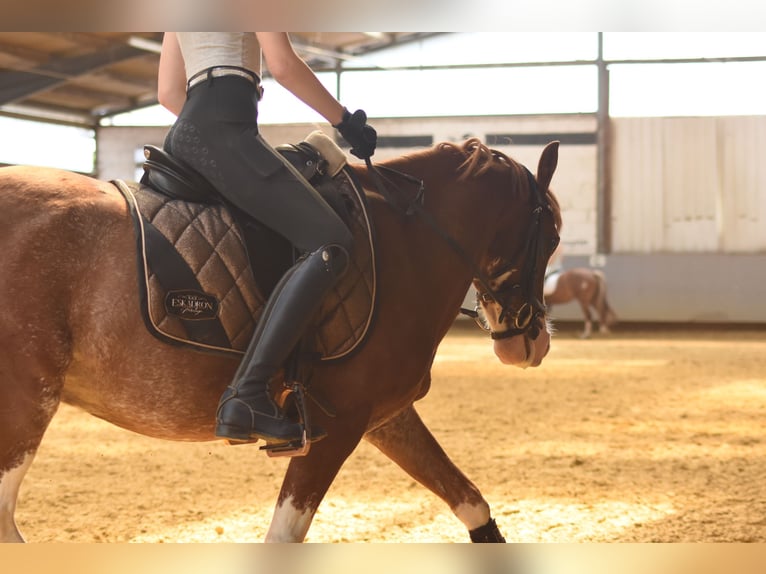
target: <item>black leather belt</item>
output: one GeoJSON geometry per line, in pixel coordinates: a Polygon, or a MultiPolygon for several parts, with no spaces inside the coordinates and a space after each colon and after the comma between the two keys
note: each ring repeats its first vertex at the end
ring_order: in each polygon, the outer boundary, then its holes
{"type": "Polygon", "coordinates": [[[253,83],[256,87],[260,87],[260,79],[256,73],[244,68],[229,66],[216,66],[201,71],[192,76],[188,81],[187,86],[187,91],[193,87],[209,79],[228,76],[238,76],[246,79],[253,83]]]}

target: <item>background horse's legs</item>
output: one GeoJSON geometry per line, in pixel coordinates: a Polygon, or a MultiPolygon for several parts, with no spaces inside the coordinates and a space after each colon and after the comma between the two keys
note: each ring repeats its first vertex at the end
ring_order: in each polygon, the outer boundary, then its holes
{"type": "Polygon", "coordinates": [[[581,302],[580,305],[584,315],[584,326],[583,331],[579,336],[584,339],[590,338],[592,333],[593,323],[590,311],[589,304],[581,302]]]}
{"type": "Polygon", "coordinates": [[[595,296],[597,292],[597,283],[592,279],[596,278],[584,276],[577,280],[573,287],[574,294],[580,306],[584,316],[584,329],[580,336],[582,339],[591,338],[593,327],[593,318],[591,314],[591,307],[595,302],[595,296]]]}
{"type": "Polygon", "coordinates": [[[452,462],[422,421],[412,405],[388,422],[365,435],[366,439],[397,464],[411,476],[446,502],[460,521],[471,531],[487,526],[491,521],[490,508],[478,489],[452,462]]]}
{"type": "Polygon", "coordinates": [[[594,296],[594,306],[599,315],[599,329],[602,334],[610,334],[610,329],[616,322],[616,316],[609,304],[607,298],[607,285],[605,277],[600,271],[594,271],[594,279],[596,283],[596,293],[594,296]]]}
{"type": "Polygon", "coordinates": [[[585,339],[589,338],[591,336],[593,327],[593,321],[590,309],[591,302],[590,301],[590,292],[584,292],[578,291],[575,296],[584,316],[584,323],[583,330],[580,335],[580,338],[585,339]]]}

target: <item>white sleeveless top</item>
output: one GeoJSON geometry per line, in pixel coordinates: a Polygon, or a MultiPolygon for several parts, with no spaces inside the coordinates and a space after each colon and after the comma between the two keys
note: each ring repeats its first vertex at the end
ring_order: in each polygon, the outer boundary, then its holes
{"type": "Polygon", "coordinates": [[[254,72],[260,76],[261,70],[261,52],[259,44],[254,32],[178,32],[176,34],[184,60],[187,80],[202,71],[215,66],[234,66],[247,69],[254,72]]]}

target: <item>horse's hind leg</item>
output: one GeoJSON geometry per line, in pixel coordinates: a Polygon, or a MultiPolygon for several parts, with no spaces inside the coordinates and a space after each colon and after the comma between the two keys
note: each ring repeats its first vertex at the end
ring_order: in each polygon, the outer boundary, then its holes
{"type": "Polygon", "coordinates": [[[600,318],[599,319],[599,332],[602,334],[607,335],[611,333],[611,323],[609,318],[608,313],[605,309],[599,311],[600,318]]]}
{"type": "MultiPolygon", "coordinates": [[[[23,363],[22,359],[25,355],[20,352],[12,360],[5,356],[0,356],[0,542],[20,542],[24,541],[16,525],[14,515],[20,485],[36,453],[46,429],[58,407],[61,386],[59,377],[35,376],[31,374],[21,376],[17,374],[23,363]]],[[[34,369],[39,374],[41,370],[34,369]]]]}
{"type": "Polygon", "coordinates": [[[27,453],[23,456],[19,465],[7,470],[0,472],[0,542],[25,542],[16,525],[14,516],[18,492],[22,481],[34,457],[34,452],[27,453]]]}
{"type": "Polygon", "coordinates": [[[581,338],[586,339],[591,337],[593,326],[593,321],[590,310],[589,304],[587,302],[579,301],[580,305],[583,312],[584,318],[584,327],[583,331],[580,336],[581,338]]]}
{"type": "Polygon", "coordinates": [[[610,334],[611,328],[616,322],[616,315],[609,305],[607,297],[607,284],[604,276],[601,272],[597,271],[593,273],[596,281],[595,293],[592,298],[592,306],[597,311],[599,318],[599,329],[602,334],[610,334]]]}
{"type": "Polygon", "coordinates": [[[599,310],[600,316],[600,333],[607,334],[611,333],[611,328],[617,324],[617,316],[616,314],[609,304],[605,293],[604,296],[600,303],[601,305],[599,310]]]}
{"type": "Polygon", "coordinates": [[[505,542],[491,517],[489,505],[476,487],[452,462],[422,421],[414,408],[410,407],[383,425],[365,435],[366,439],[397,464],[411,476],[447,503],[455,515],[468,529],[472,542],[505,542]]]}

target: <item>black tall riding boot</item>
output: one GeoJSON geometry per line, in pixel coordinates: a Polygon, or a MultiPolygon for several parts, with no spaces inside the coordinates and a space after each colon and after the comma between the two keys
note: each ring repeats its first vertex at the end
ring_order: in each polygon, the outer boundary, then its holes
{"type": "MultiPolygon", "coordinates": [[[[259,438],[270,442],[301,440],[303,431],[301,424],[288,420],[269,394],[269,383],[303,335],[308,325],[318,310],[323,299],[347,267],[348,255],[344,249],[336,246],[325,246],[299,260],[279,281],[267,303],[254,335],[232,383],[227,388],[219,401],[215,436],[243,441],[259,438]]],[[[316,440],[325,434],[323,430],[306,428],[309,440],[316,440]]]]}

